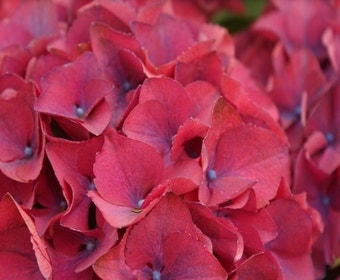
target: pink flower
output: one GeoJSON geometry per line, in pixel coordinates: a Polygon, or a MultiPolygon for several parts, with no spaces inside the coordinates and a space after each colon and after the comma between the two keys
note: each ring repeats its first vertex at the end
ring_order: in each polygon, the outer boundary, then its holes
{"type": "Polygon", "coordinates": [[[51,260],[46,249],[46,240],[40,237],[37,232],[33,221],[15,202],[9,194],[7,194],[2,197],[0,204],[1,221],[0,226],[0,260],[2,267],[0,274],[1,278],[14,279],[20,278],[24,279],[26,278],[37,279],[50,279],[52,272],[51,260]]]}
{"type": "Polygon", "coordinates": [[[328,277],[336,273],[339,260],[339,179],[338,114],[339,70],[337,1],[273,0],[252,27],[247,28],[243,36],[230,34],[227,29],[209,22],[220,9],[242,12],[242,1],[164,0],[71,0],[2,0],[0,7],[0,278],[93,280],[186,279],[308,279],[328,277]]]}
{"type": "Polygon", "coordinates": [[[0,135],[0,168],[2,172],[12,179],[22,182],[27,182],[37,178],[42,168],[44,155],[45,140],[42,136],[39,117],[33,108],[36,101],[36,89],[32,83],[26,83],[16,76],[7,76],[7,78],[3,77],[3,81],[6,82],[9,87],[3,90],[0,96],[0,124],[1,128],[0,135]]]}
{"type": "Polygon", "coordinates": [[[96,135],[101,134],[108,125],[111,119],[111,112],[109,104],[110,95],[112,92],[113,85],[104,79],[103,73],[92,53],[88,52],[82,55],[75,61],[69,64],[64,65],[54,69],[41,81],[42,92],[35,106],[37,111],[58,117],[61,117],[80,125],[90,132],[96,135]],[[86,67],[91,64],[90,68],[86,67]]]}
{"type": "Polygon", "coordinates": [[[97,137],[85,142],[69,142],[56,140],[48,143],[46,149],[47,155],[52,165],[60,186],[61,186],[69,207],[60,220],[62,225],[71,228],[79,230],[86,230],[93,229],[96,225],[96,209],[95,207],[87,195],[88,192],[95,189],[94,181],[93,166],[95,159],[96,153],[100,151],[104,141],[104,137],[97,137]]]}
{"type": "MultiPolygon", "coordinates": [[[[157,279],[168,278],[172,279],[193,278],[208,279],[213,277],[215,279],[225,279],[227,274],[210,251],[209,244],[200,231],[199,232],[192,222],[190,213],[183,202],[177,196],[170,194],[166,194],[153,209],[150,214],[133,227],[127,236],[125,247],[125,261],[127,266],[131,269],[131,273],[136,273],[137,279],[157,279]]],[[[101,266],[105,265],[103,259],[99,265],[101,266]]]]}
{"type": "Polygon", "coordinates": [[[302,48],[306,48],[312,51],[316,56],[321,57],[325,54],[325,49],[322,43],[321,37],[323,32],[326,28],[327,22],[333,15],[330,5],[325,2],[327,1],[318,0],[311,2],[307,0],[290,1],[280,0],[274,0],[275,9],[274,9],[263,16],[256,22],[255,27],[260,30],[265,30],[274,33],[282,42],[286,50],[290,53],[295,50],[302,48]],[[293,18],[297,18],[300,20],[290,20],[293,18]]]}
{"type": "Polygon", "coordinates": [[[89,191],[88,195],[100,210],[107,221],[113,226],[118,228],[125,227],[136,222],[144,217],[157,201],[157,186],[161,183],[163,168],[163,163],[161,155],[151,147],[141,142],[127,138],[113,132],[106,136],[102,151],[97,155],[94,170],[95,180],[94,178],[95,190],[89,191]],[[152,197],[155,190],[156,197],[152,197]]]}

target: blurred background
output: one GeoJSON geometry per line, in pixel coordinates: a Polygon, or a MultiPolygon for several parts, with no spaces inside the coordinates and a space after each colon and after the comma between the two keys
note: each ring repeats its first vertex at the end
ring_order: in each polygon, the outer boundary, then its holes
{"type": "Polygon", "coordinates": [[[230,33],[234,33],[242,30],[247,28],[262,12],[266,5],[267,0],[243,0],[245,8],[245,12],[240,14],[231,12],[224,11],[218,12],[213,16],[212,21],[220,25],[227,27],[230,33]]]}

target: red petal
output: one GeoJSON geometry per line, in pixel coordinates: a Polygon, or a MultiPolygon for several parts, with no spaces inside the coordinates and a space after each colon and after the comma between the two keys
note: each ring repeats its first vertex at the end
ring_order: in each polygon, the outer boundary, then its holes
{"type": "Polygon", "coordinates": [[[206,280],[210,279],[223,280],[227,278],[227,274],[215,257],[208,251],[194,238],[188,234],[176,232],[168,235],[162,247],[164,262],[164,269],[161,274],[163,278],[163,274],[165,278],[170,277],[174,279],[199,279],[206,280]]]}
{"type": "Polygon", "coordinates": [[[211,276],[220,277],[226,277],[226,273],[220,265],[207,249],[202,233],[198,232],[191,220],[190,212],[180,198],[170,193],[163,197],[146,217],[133,227],[127,238],[125,255],[127,265],[132,269],[140,270],[142,274],[153,272],[149,270],[160,271],[164,264],[164,269],[161,273],[166,275],[170,270],[174,273],[175,279],[188,271],[192,278],[198,277],[197,273],[201,272],[203,277],[211,276]],[[195,271],[190,270],[189,267],[195,267],[195,271]],[[184,245],[177,247],[173,243],[184,245]],[[196,267],[196,264],[202,264],[196,267]],[[198,271],[198,267],[202,267],[198,271]]]}
{"type": "Polygon", "coordinates": [[[49,142],[46,149],[48,157],[52,165],[57,178],[63,189],[64,194],[67,200],[67,204],[70,205],[68,211],[61,219],[61,223],[65,226],[79,230],[85,230],[89,229],[88,219],[89,213],[90,201],[86,194],[90,190],[94,188],[93,181],[94,175],[92,171],[96,153],[100,150],[103,143],[104,137],[98,137],[86,142],[65,142],[59,141],[49,142]]]}
{"type": "MultiPolygon", "coordinates": [[[[126,227],[135,223],[144,218],[148,213],[157,203],[163,194],[166,188],[161,188],[161,193],[157,193],[156,197],[152,197],[147,206],[142,208],[142,209],[134,207],[117,205],[108,202],[101,197],[97,192],[93,191],[89,191],[88,195],[100,211],[107,222],[114,227],[119,228],[126,227]]],[[[148,199],[148,195],[145,200],[146,202],[148,199]]]]}
{"type": "Polygon", "coordinates": [[[190,83],[198,80],[210,82],[213,86],[219,86],[221,78],[223,72],[221,60],[217,53],[213,52],[197,58],[191,62],[184,63],[180,61],[176,64],[175,73],[175,78],[184,85],[186,85],[190,83]]]}
{"type": "Polygon", "coordinates": [[[312,222],[310,214],[306,211],[295,201],[291,199],[280,199],[270,204],[267,208],[278,228],[278,236],[266,246],[267,248],[283,256],[290,257],[300,255],[311,251],[312,222]],[[283,206],[287,211],[281,211],[283,206]]]}
{"type": "MultiPolygon", "coordinates": [[[[232,78],[224,74],[222,81],[221,88],[223,97],[235,107],[245,123],[251,124],[260,127],[271,130],[277,134],[283,141],[287,141],[287,137],[281,126],[278,123],[271,114],[273,110],[267,111],[269,109],[262,106],[261,101],[262,99],[258,100],[250,95],[241,85],[241,84],[232,78]]],[[[268,98],[264,97],[264,101],[266,98],[268,102],[268,98]]]]}
{"type": "Polygon", "coordinates": [[[137,141],[121,136],[116,133],[111,133],[105,140],[101,153],[97,156],[94,167],[95,181],[96,188],[101,196],[110,203],[122,206],[139,208],[138,204],[140,200],[145,199],[145,196],[150,192],[152,188],[158,185],[162,177],[163,167],[162,159],[159,153],[149,146],[141,142],[137,141]]]}
{"type": "Polygon", "coordinates": [[[35,189],[34,183],[33,182],[29,183],[22,183],[11,179],[0,172],[0,197],[3,197],[6,193],[10,193],[14,200],[22,207],[26,209],[28,209],[32,208],[33,204],[35,189]]]}
{"type": "Polygon", "coordinates": [[[37,38],[43,36],[53,36],[58,35],[59,31],[57,17],[57,13],[55,4],[49,1],[43,1],[30,0],[20,3],[14,12],[10,17],[10,20],[26,28],[33,36],[37,38]]]}
{"type": "Polygon", "coordinates": [[[154,25],[138,22],[132,22],[132,29],[137,39],[141,45],[145,49],[150,60],[155,66],[160,66],[176,59],[179,54],[194,44],[194,41],[191,33],[188,27],[182,22],[162,13],[154,25]]]}
{"type": "Polygon", "coordinates": [[[0,47],[3,51],[6,47],[8,47],[12,45],[16,45],[27,46],[32,37],[29,31],[24,28],[24,27],[14,23],[4,23],[2,22],[0,26],[0,36],[1,40],[0,47]],[[14,33],[13,30],[17,30],[14,33]]]}
{"type": "Polygon", "coordinates": [[[40,85],[40,81],[43,76],[44,75],[55,67],[57,67],[67,63],[71,61],[61,56],[54,55],[52,54],[48,54],[48,55],[37,57],[39,58],[32,58],[27,66],[26,79],[28,79],[32,80],[38,85],[40,85]]]}
{"type": "Polygon", "coordinates": [[[30,213],[34,218],[36,227],[39,234],[41,237],[49,227],[51,225],[63,215],[68,206],[63,194],[62,189],[59,184],[54,174],[53,170],[51,166],[45,162],[44,168],[35,183],[36,187],[35,192],[35,198],[33,207],[30,213]]]}
{"type": "Polygon", "coordinates": [[[230,222],[226,220],[222,223],[210,210],[204,206],[200,204],[190,203],[192,204],[188,204],[190,211],[192,215],[193,221],[200,230],[211,239],[213,246],[213,251],[215,256],[220,260],[221,264],[225,266],[226,270],[232,268],[231,264],[236,261],[240,259],[243,253],[243,241],[242,237],[235,226],[230,222]]]}
{"type": "MultiPolygon", "coordinates": [[[[77,18],[73,20],[72,24],[70,28],[66,34],[66,37],[56,41],[49,45],[49,48],[54,51],[60,52],[67,57],[72,58],[72,54],[77,53],[77,48],[81,44],[88,44],[90,41],[90,31],[91,25],[95,22],[99,22],[107,25],[120,31],[126,32],[130,31],[129,27],[123,22],[115,15],[115,11],[107,9],[106,5],[101,5],[98,1],[86,5],[83,3],[79,4],[79,8],[77,11],[77,18]]],[[[115,4],[109,3],[110,6],[115,4]]]]}
{"type": "Polygon", "coordinates": [[[105,97],[112,92],[113,88],[112,84],[103,79],[103,71],[99,66],[92,53],[88,52],[80,56],[77,60],[72,63],[56,68],[47,74],[41,81],[42,93],[35,105],[35,109],[48,114],[65,117],[84,125],[91,132],[98,135],[106,128],[110,120],[111,116],[107,106],[105,110],[100,106],[105,97]],[[91,114],[97,114],[96,109],[100,111],[104,115],[95,115],[97,118],[91,118],[91,114]]]}
{"type": "Polygon", "coordinates": [[[287,175],[288,165],[288,159],[287,148],[273,132],[256,127],[243,125],[228,131],[222,135],[217,147],[215,163],[208,168],[215,170],[217,178],[210,183],[209,188],[213,193],[217,191],[216,196],[213,194],[210,203],[220,203],[238,195],[243,191],[249,187],[253,188],[257,197],[257,206],[260,208],[269,203],[269,200],[274,198],[281,182],[281,177],[287,175]],[[225,182],[229,182],[226,186],[225,182]]]}
{"type": "MultiPolygon", "coordinates": [[[[93,23],[90,30],[91,34],[91,40],[93,48],[94,53],[98,59],[98,61],[108,69],[114,82],[117,87],[117,84],[125,82],[126,77],[123,76],[127,74],[122,65],[119,57],[119,53],[124,50],[128,50],[135,54],[139,58],[143,60],[144,54],[140,46],[134,37],[130,36],[129,34],[120,32],[114,29],[112,29],[108,26],[101,23],[93,23]]],[[[134,76],[135,74],[131,75],[134,76]]]]}
{"type": "Polygon", "coordinates": [[[187,117],[190,111],[191,103],[189,99],[188,95],[184,87],[178,82],[172,79],[165,77],[160,78],[151,78],[146,80],[143,84],[141,88],[140,97],[140,103],[142,103],[151,100],[156,100],[165,105],[172,114],[177,123],[183,122],[183,119],[187,117]]]}
{"type": "Polygon", "coordinates": [[[123,126],[123,132],[130,138],[141,141],[151,146],[163,155],[167,155],[171,148],[172,138],[176,133],[179,126],[171,112],[168,111],[166,106],[155,100],[151,100],[140,104],[133,109],[126,119],[123,126]]]}
{"type": "Polygon", "coordinates": [[[39,123],[38,115],[34,112],[33,107],[35,100],[34,88],[32,84],[26,85],[17,92],[9,88],[3,92],[0,99],[0,125],[1,129],[0,134],[0,168],[4,174],[17,181],[26,182],[37,178],[41,170],[44,153],[43,153],[45,141],[41,134],[39,123]],[[20,109],[20,115],[17,114],[20,109]]]}
{"type": "Polygon", "coordinates": [[[0,257],[3,264],[8,261],[8,265],[4,266],[0,273],[2,279],[22,279],[28,277],[28,275],[33,279],[45,279],[50,277],[52,272],[51,264],[44,240],[39,237],[32,220],[14,201],[10,195],[5,195],[2,199],[0,205],[0,232],[1,246],[0,251],[2,252],[0,257]]]}
{"type": "Polygon", "coordinates": [[[257,254],[253,255],[240,265],[236,270],[235,275],[235,279],[240,280],[256,280],[261,279],[265,280],[278,279],[280,274],[278,266],[274,258],[267,252],[257,254]]]}
{"type": "Polygon", "coordinates": [[[190,111],[190,101],[184,88],[177,82],[168,78],[152,78],[145,81],[141,88],[139,103],[131,112],[124,123],[123,130],[128,136],[134,139],[142,141],[154,147],[164,155],[166,155],[170,149],[172,141],[172,137],[176,134],[179,126],[188,118],[190,111]]]}
{"type": "Polygon", "coordinates": [[[191,116],[197,118],[207,125],[211,125],[211,115],[214,109],[215,105],[217,101],[220,97],[220,95],[217,89],[209,83],[201,81],[196,81],[188,84],[185,88],[190,99],[191,103],[191,116]]]}
{"type": "Polygon", "coordinates": [[[126,265],[124,257],[124,251],[126,242],[126,238],[127,234],[125,234],[119,244],[113,248],[106,254],[96,261],[93,268],[97,275],[103,279],[110,280],[137,280],[135,273],[133,273],[131,269],[126,265]]]}
{"type": "Polygon", "coordinates": [[[332,18],[332,12],[329,5],[322,1],[314,1],[312,4],[309,0],[287,2],[287,1],[278,0],[274,2],[277,5],[278,9],[264,15],[255,25],[256,29],[271,31],[279,37],[283,42],[288,52],[290,52],[295,49],[302,48],[312,49],[316,54],[321,55],[324,53],[324,47],[322,46],[321,37],[324,30],[325,30],[328,23],[327,19],[332,18]],[[299,22],[295,22],[292,18],[299,18],[299,22]],[[316,22],[315,18],[319,18],[316,22]]]}
{"type": "Polygon", "coordinates": [[[311,279],[309,280],[315,279],[314,274],[314,269],[312,261],[309,253],[304,254],[296,256],[289,256],[291,257],[282,256],[279,254],[273,253],[272,255],[275,257],[278,264],[279,265],[283,280],[290,280],[311,279]]]}

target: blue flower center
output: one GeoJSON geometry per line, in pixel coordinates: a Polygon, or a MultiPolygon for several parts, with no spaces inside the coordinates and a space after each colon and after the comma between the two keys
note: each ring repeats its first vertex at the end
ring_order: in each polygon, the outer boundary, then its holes
{"type": "Polygon", "coordinates": [[[208,169],[210,170],[207,170],[206,175],[207,180],[210,182],[214,181],[217,177],[216,171],[212,169],[208,169]]]}
{"type": "Polygon", "coordinates": [[[137,206],[139,210],[141,208],[144,201],[144,199],[142,199],[138,201],[137,206]]]}
{"type": "Polygon", "coordinates": [[[160,271],[155,270],[155,271],[152,272],[152,280],[161,280],[161,275],[160,271]]]}
{"type": "Polygon", "coordinates": [[[25,158],[29,158],[32,157],[33,153],[33,150],[31,146],[27,145],[24,149],[24,154],[25,158]]]}
{"type": "Polygon", "coordinates": [[[330,204],[330,200],[329,196],[326,196],[326,195],[322,197],[322,201],[323,205],[328,206],[330,204]]]}
{"type": "Polygon", "coordinates": [[[89,190],[95,190],[95,185],[93,181],[91,181],[88,187],[89,190]]]}
{"type": "Polygon", "coordinates": [[[79,118],[84,118],[85,116],[85,111],[82,107],[78,107],[77,105],[75,112],[76,116],[79,118]]]}
{"type": "Polygon", "coordinates": [[[123,84],[123,88],[125,92],[126,92],[130,91],[131,87],[131,85],[129,81],[125,81],[123,84]]]}
{"type": "Polygon", "coordinates": [[[93,251],[95,247],[95,243],[91,241],[90,241],[86,243],[86,250],[89,251],[93,251]]]}
{"type": "Polygon", "coordinates": [[[60,203],[59,209],[60,207],[60,211],[65,211],[67,208],[67,204],[65,200],[62,200],[60,203]]]}
{"type": "Polygon", "coordinates": [[[333,133],[329,132],[328,133],[327,132],[325,136],[327,141],[329,144],[330,144],[334,142],[335,138],[333,133]]]}

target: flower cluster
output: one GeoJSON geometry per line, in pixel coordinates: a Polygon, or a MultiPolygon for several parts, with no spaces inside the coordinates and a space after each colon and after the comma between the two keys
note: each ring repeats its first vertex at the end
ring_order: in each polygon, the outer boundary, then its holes
{"type": "Polygon", "coordinates": [[[0,279],[103,279],[122,280],[153,279],[319,279],[325,275],[325,267],[336,266],[340,256],[340,155],[338,140],[340,128],[340,66],[339,0],[272,0],[263,14],[250,29],[232,36],[227,29],[209,22],[215,12],[221,9],[241,12],[242,1],[166,0],[2,0],[0,9],[0,279]]]}

